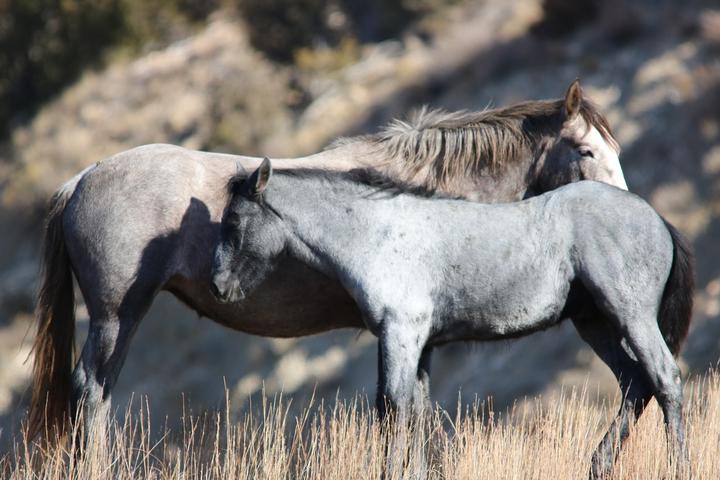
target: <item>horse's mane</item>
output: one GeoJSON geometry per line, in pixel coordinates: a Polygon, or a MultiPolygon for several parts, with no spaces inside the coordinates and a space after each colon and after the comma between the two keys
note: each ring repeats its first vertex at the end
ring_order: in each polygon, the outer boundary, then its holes
{"type": "MultiPolygon", "coordinates": [[[[467,179],[502,173],[504,169],[530,154],[536,139],[545,134],[558,131],[562,124],[563,100],[543,100],[524,102],[508,107],[477,112],[452,112],[424,107],[412,115],[407,121],[395,120],[377,134],[339,139],[330,148],[352,143],[361,142],[371,147],[374,153],[380,153],[385,160],[378,168],[394,179],[420,185],[429,190],[455,191],[453,186],[467,179]]],[[[580,109],[580,114],[587,124],[596,128],[606,142],[619,151],[619,147],[605,118],[589,100],[583,98],[580,109]]]]}
{"type": "MultiPolygon", "coordinates": [[[[472,112],[452,112],[424,107],[415,113],[406,121],[394,120],[377,134],[339,139],[328,148],[336,148],[344,145],[361,143],[384,160],[370,168],[357,169],[348,173],[327,172],[327,177],[338,177],[395,192],[406,192],[425,196],[443,192],[451,198],[458,198],[464,181],[485,176],[502,174],[504,169],[518,162],[529,154],[541,137],[558,133],[563,121],[564,99],[522,102],[508,107],[472,112]]],[[[619,146],[606,119],[592,102],[583,97],[579,112],[588,126],[594,126],[609,145],[619,152],[619,146]]],[[[320,171],[302,169],[284,170],[284,174],[299,176],[324,176],[320,171]]],[[[228,184],[229,194],[247,177],[248,172],[238,172],[228,184]]]]}
{"type": "MultiPolygon", "coordinates": [[[[273,171],[273,176],[288,177],[300,179],[313,179],[332,183],[340,181],[359,186],[370,187],[374,190],[392,196],[403,194],[410,194],[414,196],[464,200],[462,196],[451,195],[443,192],[431,191],[422,185],[418,185],[390,176],[385,172],[373,167],[363,167],[344,171],[337,171],[312,168],[299,168],[273,171]]],[[[227,187],[228,195],[232,196],[240,192],[242,186],[249,176],[247,172],[238,172],[228,180],[227,187]]]]}

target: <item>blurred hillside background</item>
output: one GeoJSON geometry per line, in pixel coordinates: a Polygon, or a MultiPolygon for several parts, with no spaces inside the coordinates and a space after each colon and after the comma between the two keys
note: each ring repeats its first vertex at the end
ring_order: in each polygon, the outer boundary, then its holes
{"type": "MultiPolygon", "coordinates": [[[[118,151],[146,143],[167,142],[191,148],[253,155],[292,156],[317,152],[336,137],[374,131],[390,120],[424,104],[455,110],[501,106],[527,99],[558,98],[575,77],[607,116],[623,148],[621,159],[629,187],[648,200],[694,241],[698,259],[697,309],[682,363],[687,374],[703,373],[720,358],[720,5],[711,0],[445,0],[10,0],[0,2],[0,419],[0,443],[15,431],[28,403],[32,314],[43,213],[49,196],[61,184],[84,167],[118,151]]],[[[241,411],[261,391],[293,397],[293,408],[303,407],[312,395],[325,399],[374,393],[376,378],[376,340],[367,333],[342,331],[296,340],[263,339],[229,331],[192,313],[167,294],[161,294],[139,328],[113,396],[116,407],[125,405],[131,394],[148,394],[156,420],[179,419],[184,399],[194,412],[223,405],[226,384],[233,407],[241,411]]],[[[496,409],[541,393],[552,399],[562,389],[587,383],[592,392],[613,396],[616,386],[610,373],[568,324],[521,340],[495,344],[446,346],[435,353],[432,381],[433,398],[453,411],[460,390],[465,401],[493,396],[496,409]]],[[[88,317],[78,297],[80,334],[88,317]]]]}

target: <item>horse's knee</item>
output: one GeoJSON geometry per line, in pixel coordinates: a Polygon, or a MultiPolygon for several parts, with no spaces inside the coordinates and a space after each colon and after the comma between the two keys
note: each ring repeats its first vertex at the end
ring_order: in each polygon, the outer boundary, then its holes
{"type": "Polygon", "coordinates": [[[423,383],[418,377],[419,348],[410,348],[405,344],[392,343],[386,347],[387,352],[383,361],[385,368],[384,381],[380,388],[388,407],[397,410],[402,410],[411,406],[418,395],[424,395],[424,389],[423,383]]]}
{"type": "MultiPolygon", "coordinates": [[[[404,415],[410,411],[417,398],[418,390],[425,390],[419,386],[421,382],[420,376],[421,364],[421,358],[426,345],[429,331],[429,322],[420,321],[430,316],[404,314],[388,311],[382,321],[382,334],[380,335],[379,384],[377,401],[380,413],[384,415],[387,411],[394,411],[400,414],[404,415]]],[[[425,367],[429,370],[429,358],[425,367]]]]}
{"type": "Polygon", "coordinates": [[[668,382],[672,387],[673,393],[677,395],[682,395],[682,387],[681,370],[677,364],[674,360],[669,362],[666,371],[666,375],[668,382]]]}
{"type": "Polygon", "coordinates": [[[682,403],[682,388],[681,373],[679,368],[674,360],[669,359],[657,369],[655,384],[655,394],[658,400],[661,405],[666,405],[670,408],[680,407],[682,403]]]}
{"type": "MultiPolygon", "coordinates": [[[[403,372],[390,371],[388,376],[390,377],[380,389],[381,395],[381,401],[386,412],[399,412],[403,413],[411,407],[413,402],[415,386],[412,382],[412,379],[401,373],[403,372]]],[[[402,368],[397,368],[396,371],[402,368]]]]}

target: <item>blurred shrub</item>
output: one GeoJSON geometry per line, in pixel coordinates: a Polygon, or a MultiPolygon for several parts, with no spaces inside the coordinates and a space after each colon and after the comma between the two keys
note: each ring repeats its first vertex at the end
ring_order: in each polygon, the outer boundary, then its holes
{"type": "Polygon", "coordinates": [[[123,7],[123,33],[121,41],[123,45],[129,47],[132,52],[155,49],[166,45],[173,41],[181,39],[188,35],[193,23],[201,21],[220,6],[222,0],[121,0],[123,7]]]}
{"type": "Polygon", "coordinates": [[[0,2],[0,84],[0,130],[7,132],[9,119],[19,112],[30,110],[80,73],[84,67],[97,61],[103,47],[114,42],[122,29],[122,4],[117,0],[7,0],[0,2]]]}
{"type": "Polygon", "coordinates": [[[246,21],[251,42],[253,46],[275,60],[289,62],[294,60],[298,51],[321,44],[335,47],[350,38],[361,43],[381,41],[397,35],[421,15],[458,0],[236,0],[239,11],[246,21]]]}
{"type": "Polygon", "coordinates": [[[354,35],[362,42],[375,42],[396,36],[406,29],[410,23],[431,12],[458,2],[460,0],[340,0],[351,21],[354,35]]]}
{"type": "Polygon", "coordinates": [[[219,0],[175,0],[178,11],[185,15],[190,19],[196,21],[205,19],[208,15],[218,8],[219,4],[219,0]]]}
{"type": "Polygon", "coordinates": [[[384,40],[401,32],[415,19],[425,13],[457,0],[0,0],[0,137],[9,132],[11,121],[27,115],[73,80],[87,67],[101,63],[106,47],[121,45],[132,52],[162,46],[187,35],[194,22],[202,21],[213,11],[222,6],[234,4],[245,19],[251,43],[271,59],[287,62],[296,61],[300,55],[305,64],[331,65],[347,63],[357,52],[360,43],[384,40]],[[337,58],[327,55],[315,58],[311,49],[323,44],[339,51],[337,58]]]}
{"type": "Polygon", "coordinates": [[[318,39],[329,39],[332,33],[326,22],[329,0],[239,0],[238,9],[246,21],[251,44],[273,59],[283,61],[292,61],[294,50],[311,44],[318,39]]]}
{"type": "Polygon", "coordinates": [[[0,136],[6,134],[10,127],[9,122],[20,114],[29,114],[40,104],[77,77],[83,69],[99,62],[106,47],[122,42],[134,48],[141,48],[149,42],[161,42],[172,37],[179,23],[201,20],[218,6],[218,0],[1,0],[0,6],[0,136]]]}
{"type": "Polygon", "coordinates": [[[317,72],[324,71],[326,72],[338,70],[351,64],[357,61],[360,55],[360,46],[354,38],[343,38],[335,48],[331,49],[314,49],[309,47],[305,47],[295,50],[295,64],[300,70],[317,72]]]}
{"type": "Polygon", "coordinates": [[[544,14],[542,19],[533,27],[533,31],[538,34],[554,37],[561,36],[572,32],[579,27],[596,19],[599,13],[601,4],[600,0],[543,0],[542,5],[544,14]]]}

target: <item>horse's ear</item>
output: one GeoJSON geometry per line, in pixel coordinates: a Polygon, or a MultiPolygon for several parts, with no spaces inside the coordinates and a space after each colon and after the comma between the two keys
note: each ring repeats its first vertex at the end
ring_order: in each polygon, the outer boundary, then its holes
{"type": "Polygon", "coordinates": [[[582,89],[581,88],[579,79],[575,79],[570,85],[566,93],[564,104],[564,108],[565,118],[568,120],[574,119],[579,113],[583,99],[582,89]]]}
{"type": "Polygon", "coordinates": [[[252,196],[258,196],[262,194],[266,188],[272,173],[272,167],[270,161],[266,156],[258,168],[248,179],[248,184],[250,188],[250,192],[252,196]]]}

